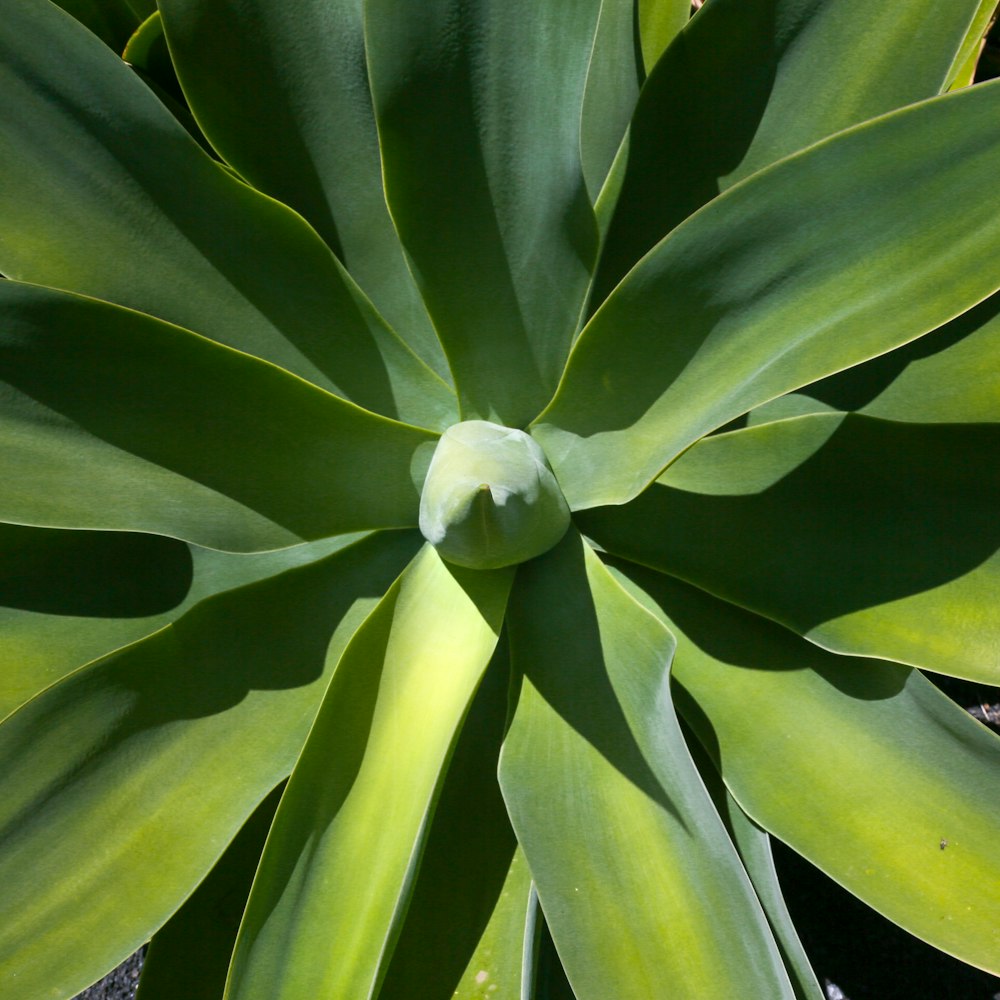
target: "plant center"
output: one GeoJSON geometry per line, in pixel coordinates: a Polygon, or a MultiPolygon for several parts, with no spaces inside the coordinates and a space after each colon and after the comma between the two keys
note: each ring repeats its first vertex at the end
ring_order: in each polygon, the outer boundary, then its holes
{"type": "Polygon", "coordinates": [[[441,436],[429,467],[421,495],[419,525],[421,532],[446,561],[476,569],[491,569],[520,563],[545,552],[561,539],[570,522],[569,508],[540,446],[525,432],[482,420],[470,420],[453,425],[441,436]]]}

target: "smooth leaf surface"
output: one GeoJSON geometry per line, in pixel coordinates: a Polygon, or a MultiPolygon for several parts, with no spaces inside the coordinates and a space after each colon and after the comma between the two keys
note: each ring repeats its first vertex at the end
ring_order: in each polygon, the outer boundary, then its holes
{"type": "Polygon", "coordinates": [[[579,535],[571,532],[553,551],[520,567],[508,614],[512,664],[519,677],[519,690],[501,757],[500,779],[511,820],[529,865],[559,955],[578,1000],[645,1000],[657,994],[727,999],[743,991],[754,997],[789,997],[793,995],[765,919],[745,873],[687,751],[671,705],[668,676],[674,643],[670,633],[621,589],[579,535]]]}
{"type": "Polygon", "coordinates": [[[128,0],[55,0],[56,4],[86,27],[104,42],[110,49],[119,54],[123,51],[131,35],[138,27],[142,18],[128,0]]]}
{"type": "Polygon", "coordinates": [[[581,528],[608,550],[680,577],[730,601],[771,617],[819,644],[839,652],[883,657],[991,684],[1000,682],[1000,517],[1000,424],[912,424],[883,421],[858,415],[822,414],[783,420],[706,439],[684,455],[655,485],[629,505],[589,511],[577,518],[581,528]]]}
{"type": "Polygon", "coordinates": [[[176,540],[148,534],[89,531],[68,531],[0,524],[0,701],[1,719],[35,694],[87,662],[144,637],[174,621],[203,599],[326,556],[358,540],[358,535],[348,535],[254,556],[237,556],[185,544],[176,540]]]}
{"type": "Polygon", "coordinates": [[[11,277],[87,294],[149,313],[268,360],[381,414],[443,427],[454,420],[451,393],[388,328],[312,229],[295,213],[250,188],[208,157],[124,63],[81,26],[47,3],[0,2],[0,92],[6,111],[0,122],[0,208],[5,224],[0,236],[0,271],[11,277]]]}
{"type": "Polygon", "coordinates": [[[915,342],[803,388],[800,396],[807,404],[811,399],[821,403],[812,410],[828,406],[840,410],[857,410],[868,415],[891,420],[926,423],[1000,423],[1000,368],[995,361],[1000,355],[1000,295],[993,295],[979,305],[915,342]]]}
{"type": "Polygon", "coordinates": [[[583,173],[591,201],[596,203],[627,129],[643,78],[642,54],[638,49],[635,36],[635,0],[603,0],[589,64],[583,102],[580,141],[583,173]]]}
{"type": "Polygon", "coordinates": [[[954,60],[946,86],[948,90],[973,84],[977,64],[984,44],[986,34],[996,15],[998,7],[998,0],[979,0],[978,7],[954,60]]]}
{"type": "Polygon", "coordinates": [[[165,0],[160,6],[178,73],[195,116],[215,147],[252,185],[299,211],[325,239],[397,332],[442,376],[448,377],[443,354],[407,266],[386,207],[364,48],[362,0],[315,0],[296,4],[293,14],[284,5],[258,0],[165,0]]]}
{"type": "Polygon", "coordinates": [[[434,814],[406,918],[378,996],[380,1000],[412,1000],[417,983],[422,1000],[519,1000],[522,951],[530,876],[508,820],[495,773],[506,719],[510,659],[501,641],[464,722],[434,814]]]}
{"type": "MultiPolygon", "coordinates": [[[[684,730],[692,757],[733,842],[736,847],[772,930],[797,1000],[828,1000],[820,987],[788,910],[775,866],[769,835],[744,813],[725,785],[708,753],[688,728],[684,730]]],[[[632,585],[631,581],[611,568],[616,577],[628,590],[632,585]]],[[[641,601],[644,595],[637,591],[636,595],[641,601]]]]}
{"type": "Polygon", "coordinates": [[[629,152],[626,176],[602,255],[593,303],[599,304],[637,260],[696,209],[753,172],[842,129],[941,92],[981,0],[901,0],[876,6],[865,0],[711,0],[686,27],[648,77],[629,131],[629,152]]]}
{"type": "Polygon", "coordinates": [[[7,384],[0,405],[0,453],[8,473],[0,490],[0,518],[40,526],[151,531],[215,548],[248,551],[275,548],[342,532],[416,525],[421,473],[413,463],[421,445],[431,449],[436,435],[366,412],[268,364],[149,317],[97,301],[11,281],[0,282],[0,384],[7,384]]]}
{"type": "Polygon", "coordinates": [[[231,953],[252,881],[283,787],[279,786],[256,808],[209,874],[171,920],[155,934],[145,957],[136,1000],[219,1000],[223,993],[231,953]]]}
{"type": "Polygon", "coordinates": [[[358,631],[343,654],[275,818],[238,937],[226,993],[227,1000],[255,999],[293,1000],[311,996],[368,997],[376,994],[401,927],[440,787],[461,725],[496,645],[513,571],[475,572],[449,568],[427,544],[358,631]]]}
{"type": "Polygon", "coordinates": [[[292,768],[323,695],[332,668],[351,635],[413,553],[420,539],[415,533],[385,532],[318,562],[204,601],[173,625],[75,673],[23,707],[0,726],[0,772],[6,776],[0,814],[0,993],[24,996],[74,996],[150,938],[199,883],[256,805],[292,768]],[[129,907],[107,886],[129,886],[129,907]]]}
{"type": "Polygon", "coordinates": [[[679,709],[711,753],[735,799],[751,817],[875,909],[934,946],[993,973],[1000,971],[1000,898],[983,887],[1000,883],[1000,862],[995,848],[1000,830],[1000,800],[983,792],[995,785],[1000,768],[1000,740],[941,693],[917,671],[894,664],[835,656],[802,641],[771,622],[729,606],[666,576],[618,564],[649,595],[678,641],[673,676],[689,697],[678,696],[679,709]]]}
{"type": "Polygon", "coordinates": [[[970,88],[896,112],[838,135],[759,173],[715,200],[659,244],[614,292],[580,335],[555,399],[533,425],[572,509],[625,502],[640,493],[670,461],[705,434],[762,402],[924,335],[995,292],[1000,281],[1000,216],[981,210],[982,195],[1000,170],[1000,139],[988,125],[1000,114],[1000,84],[970,88]]]}
{"type": "Polygon", "coordinates": [[[635,0],[641,51],[645,73],[650,73],[664,52],[687,22],[690,16],[692,7],[690,0],[635,0]]]}
{"type": "Polygon", "coordinates": [[[577,328],[596,252],[597,229],[580,165],[580,118],[588,65],[601,0],[535,0],[496,4],[481,0],[427,0],[419,5],[367,0],[365,25],[369,67],[383,160],[383,173],[390,210],[446,353],[458,390],[463,419],[480,418],[522,428],[549,400],[577,328]]]}

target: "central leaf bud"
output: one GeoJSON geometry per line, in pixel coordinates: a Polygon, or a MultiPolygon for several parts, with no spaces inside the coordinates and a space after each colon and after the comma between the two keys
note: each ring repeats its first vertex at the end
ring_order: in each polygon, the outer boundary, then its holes
{"type": "Polygon", "coordinates": [[[427,472],[420,503],[419,526],[422,533],[445,560],[468,568],[491,569],[520,563],[546,552],[561,539],[570,522],[569,508],[541,448],[527,433],[478,419],[455,424],[441,436],[427,472]]]}

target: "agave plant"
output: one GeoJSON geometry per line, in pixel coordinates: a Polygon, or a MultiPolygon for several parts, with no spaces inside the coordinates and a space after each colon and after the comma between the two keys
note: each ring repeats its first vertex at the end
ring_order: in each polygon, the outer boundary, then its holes
{"type": "Polygon", "coordinates": [[[1000,212],[1000,85],[968,85],[995,0],[711,0],[691,19],[688,0],[288,0],[65,0],[0,0],[0,294],[2,614],[0,712],[0,994],[12,1000],[71,997],[151,938],[139,997],[247,1000],[818,998],[821,994],[783,902],[768,839],[776,836],[889,919],[969,964],[1000,973],[1000,740],[939,692],[923,670],[993,684],[1000,678],[1000,212]]]}

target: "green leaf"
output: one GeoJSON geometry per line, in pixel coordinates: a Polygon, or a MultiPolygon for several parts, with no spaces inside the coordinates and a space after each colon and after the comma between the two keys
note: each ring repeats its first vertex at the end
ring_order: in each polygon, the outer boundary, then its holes
{"type": "Polygon", "coordinates": [[[256,805],[292,769],[334,666],[348,639],[415,549],[419,535],[395,532],[376,535],[326,559],[203,601],[172,626],[78,671],[34,699],[0,725],[0,883],[0,995],[72,997],[149,939],[195,888],[256,805]],[[129,886],[128,907],[108,886],[129,886]]]}
{"type": "Polygon", "coordinates": [[[282,784],[269,794],[249,818],[206,878],[169,922],[155,934],[144,961],[136,1000],[218,1000],[223,994],[231,953],[252,881],[283,788],[282,784]]]}
{"type": "Polygon", "coordinates": [[[982,197],[1000,171],[1000,138],[988,126],[1000,113],[1000,84],[985,84],[907,108],[838,135],[763,171],[715,200],[668,237],[622,282],[580,335],[556,397],[533,426],[572,509],[624,502],[639,494],[667,464],[700,437],[760,403],[925,334],[993,293],[1000,284],[1000,269],[982,263],[1000,259],[1000,218],[981,209],[982,197]]]}
{"type": "Polygon", "coordinates": [[[639,258],[696,209],[753,172],[842,129],[941,92],[980,0],[897,0],[890,4],[873,4],[868,0],[712,0],[686,27],[653,70],[640,97],[630,129],[627,171],[596,279],[595,305],[600,303],[639,258]]]}
{"type": "Polygon", "coordinates": [[[641,42],[641,51],[645,72],[650,73],[663,53],[687,22],[691,12],[691,0],[635,0],[637,11],[638,29],[641,42]]]}
{"type": "Polygon", "coordinates": [[[979,4],[962,44],[953,62],[945,89],[955,89],[973,84],[975,72],[988,30],[996,16],[999,0],[979,0],[979,4]]]}
{"type": "Polygon", "coordinates": [[[635,38],[635,0],[603,0],[589,64],[583,102],[580,143],[583,172],[591,201],[596,202],[621,144],[635,106],[643,76],[642,59],[635,38]]]}
{"type": "Polygon", "coordinates": [[[884,662],[834,656],[796,638],[782,628],[664,576],[632,567],[622,567],[659,607],[662,620],[678,637],[673,676],[687,696],[678,693],[678,706],[713,757],[734,797],[752,818],[874,908],[915,935],[962,960],[995,973],[1000,972],[1000,896],[983,888],[1000,883],[1000,799],[983,791],[995,786],[1000,775],[1000,740],[944,696],[917,671],[884,662]]]}
{"type": "Polygon", "coordinates": [[[359,540],[353,534],[254,556],[234,555],[186,545],[176,540],[147,534],[92,531],[68,531],[0,524],[0,664],[0,719],[34,695],[87,662],[144,637],[174,621],[203,599],[320,558],[359,540]]]}
{"type": "Polygon", "coordinates": [[[500,779],[511,820],[526,857],[562,963],[578,1000],[648,1000],[652,995],[728,999],[742,992],[755,997],[793,996],[765,919],[743,869],[685,747],[670,700],[667,674],[675,642],[665,628],[623,591],[578,534],[571,533],[549,553],[520,567],[509,611],[511,658],[520,684],[501,758],[500,779]]]}
{"type": "Polygon", "coordinates": [[[460,728],[497,641],[513,571],[473,572],[450,567],[427,545],[351,640],[340,661],[318,716],[290,780],[266,846],[238,938],[227,990],[228,999],[375,996],[402,924],[441,783],[460,728]]]}
{"type": "Polygon", "coordinates": [[[428,0],[418,5],[386,0],[367,0],[365,25],[370,75],[383,158],[383,171],[389,207],[454,374],[464,419],[481,418],[520,428],[550,399],[578,325],[596,252],[597,231],[579,160],[581,106],[600,0],[539,0],[514,7],[477,0],[428,0]]]}
{"type": "Polygon", "coordinates": [[[1000,295],[994,295],[977,306],[919,340],[803,388],[801,398],[807,402],[819,401],[818,410],[827,405],[840,410],[858,410],[869,415],[891,420],[916,422],[985,423],[1000,422],[1000,370],[995,362],[1000,353],[1000,295]]]}
{"type": "Polygon", "coordinates": [[[465,721],[435,811],[406,918],[378,996],[380,1000],[412,1000],[417,983],[421,1000],[517,1000],[520,991],[522,952],[530,876],[508,820],[496,775],[496,765],[506,719],[509,661],[505,643],[500,643],[465,721]]]}
{"type": "Polygon", "coordinates": [[[449,377],[443,354],[412,278],[385,205],[376,132],[366,69],[361,0],[298,3],[292,15],[284,5],[258,0],[164,0],[160,5],[176,68],[196,118],[216,148],[254,186],[299,211],[325,239],[397,332],[442,376],[449,377]]]}
{"type": "Polygon", "coordinates": [[[577,519],[582,529],[608,550],[679,577],[725,599],[771,617],[818,644],[838,652],[887,658],[991,684],[1000,682],[997,653],[1000,636],[1000,518],[1000,424],[907,424],[854,415],[822,414],[783,420],[708,438],[686,453],[653,487],[627,506],[588,511],[577,519]]]}
{"type": "MultiPolygon", "coordinates": [[[[820,987],[787,908],[775,866],[769,835],[744,813],[725,785],[713,761],[689,729],[682,726],[692,757],[737,850],[768,920],[792,984],[796,1000],[827,1000],[820,987]]],[[[616,579],[643,601],[645,597],[612,563],[611,569],[616,579]]]]}
{"type": "Polygon", "coordinates": [[[167,45],[160,11],[154,11],[139,27],[130,38],[123,54],[124,61],[140,74],[148,84],[151,80],[159,90],[167,93],[173,101],[173,110],[179,105],[189,119],[190,113],[184,104],[184,100],[167,45]]]}
{"type": "Polygon", "coordinates": [[[2,1],[0,11],[0,95],[7,110],[0,120],[0,210],[5,224],[0,236],[0,271],[11,277],[79,292],[143,311],[266,359],[381,414],[443,427],[455,419],[451,392],[394,335],[319,238],[294,212],[258,193],[206,156],[155,96],[103,44],[49,4],[2,1]]]}
{"type": "Polygon", "coordinates": [[[416,525],[422,471],[418,449],[433,450],[434,434],[373,415],[261,361],[143,315],[100,302],[43,288],[0,281],[0,379],[8,385],[0,413],[0,451],[7,474],[0,490],[0,518],[38,526],[135,530],[166,534],[214,548],[248,551],[275,548],[342,532],[416,525]]]}
{"type": "Polygon", "coordinates": [[[138,14],[129,0],[53,0],[56,4],[78,21],[84,25],[117,54],[122,53],[130,37],[140,24],[143,16],[138,14]]]}

